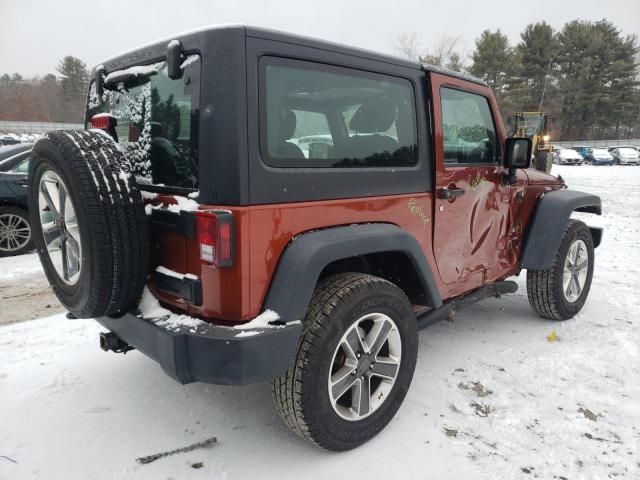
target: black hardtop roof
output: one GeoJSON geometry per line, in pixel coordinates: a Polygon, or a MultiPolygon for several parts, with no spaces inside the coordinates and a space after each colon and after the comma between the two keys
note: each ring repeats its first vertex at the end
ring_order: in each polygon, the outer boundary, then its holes
{"type": "MultiPolygon", "coordinates": [[[[338,43],[270,29],[239,24],[210,25],[194,30],[180,33],[142,45],[128,51],[119,54],[103,62],[108,72],[117,69],[144,63],[154,57],[160,52],[166,51],[166,45],[172,40],[176,39],[186,43],[196,43],[198,37],[223,31],[243,31],[246,36],[287,43],[365,58],[407,68],[420,69],[466,80],[486,86],[485,82],[473,76],[436,66],[421,63],[391,55],[384,54],[361,48],[349,46],[338,43]]],[[[97,67],[92,70],[93,75],[97,67]]]]}

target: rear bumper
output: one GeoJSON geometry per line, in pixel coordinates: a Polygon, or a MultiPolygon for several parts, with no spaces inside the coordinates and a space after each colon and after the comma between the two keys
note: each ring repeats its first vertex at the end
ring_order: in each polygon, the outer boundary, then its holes
{"type": "Polygon", "coordinates": [[[241,385],[268,380],[283,374],[292,360],[302,331],[302,325],[298,323],[281,327],[243,330],[209,324],[205,326],[172,328],[160,326],[131,314],[127,314],[119,318],[101,317],[96,319],[101,325],[115,334],[125,342],[159,363],[166,374],[183,384],[199,381],[207,383],[230,385],[241,385]]]}

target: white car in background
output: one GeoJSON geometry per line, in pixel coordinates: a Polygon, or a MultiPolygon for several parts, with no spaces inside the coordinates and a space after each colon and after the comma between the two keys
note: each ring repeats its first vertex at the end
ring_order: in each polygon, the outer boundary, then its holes
{"type": "Polygon", "coordinates": [[[570,149],[561,148],[553,152],[553,162],[560,165],[581,165],[583,162],[583,158],[576,150],[570,149]]]}
{"type": "Polygon", "coordinates": [[[639,156],[640,158],[639,152],[635,148],[629,147],[617,147],[609,151],[614,158],[617,164],[622,165],[638,165],[640,162],[639,156]]]}

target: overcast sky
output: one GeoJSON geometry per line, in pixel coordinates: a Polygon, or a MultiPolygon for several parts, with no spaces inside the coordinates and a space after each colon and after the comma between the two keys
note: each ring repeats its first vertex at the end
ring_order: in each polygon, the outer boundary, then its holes
{"type": "Polygon", "coordinates": [[[58,60],[67,54],[79,57],[91,67],[115,54],[155,39],[208,24],[229,23],[244,23],[298,33],[393,54],[399,33],[415,31],[420,42],[426,47],[446,35],[460,37],[468,53],[472,51],[475,38],[485,29],[502,29],[515,44],[524,25],[544,19],[556,29],[571,19],[597,20],[605,18],[611,21],[626,34],[640,34],[640,0],[536,0],[514,1],[487,0],[430,2],[425,0],[315,0],[253,0],[151,0],[0,0],[0,74],[18,72],[26,76],[53,72],[58,60]]]}

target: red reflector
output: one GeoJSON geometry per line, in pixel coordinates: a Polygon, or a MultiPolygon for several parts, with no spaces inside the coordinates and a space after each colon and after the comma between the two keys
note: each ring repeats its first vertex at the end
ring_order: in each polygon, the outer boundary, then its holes
{"type": "Polygon", "coordinates": [[[101,129],[108,129],[115,125],[115,117],[107,113],[95,114],[91,119],[92,128],[101,129]]]}
{"type": "Polygon", "coordinates": [[[225,261],[231,261],[231,225],[228,223],[224,223],[219,226],[220,246],[219,250],[220,254],[220,260],[225,261]]]}
{"type": "Polygon", "coordinates": [[[233,263],[233,217],[231,213],[227,212],[216,212],[198,211],[196,214],[196,238],[199,245],[200,257],[201,261],[220,267],[230,267],[233,263]]]}

